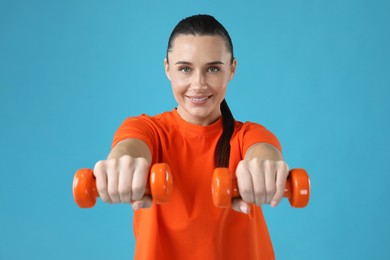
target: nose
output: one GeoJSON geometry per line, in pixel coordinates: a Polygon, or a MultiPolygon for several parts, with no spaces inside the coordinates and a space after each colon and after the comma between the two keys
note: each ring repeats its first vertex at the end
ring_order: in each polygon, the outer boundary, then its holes
{"type": "Polygon", "coordinates": [[[205,75],[202,74],[204,73],[198,72],[193,74],[192,83],[192,87],[197,90],[202,90],[207,89],[207,85],[205,79],[205,75]]]}

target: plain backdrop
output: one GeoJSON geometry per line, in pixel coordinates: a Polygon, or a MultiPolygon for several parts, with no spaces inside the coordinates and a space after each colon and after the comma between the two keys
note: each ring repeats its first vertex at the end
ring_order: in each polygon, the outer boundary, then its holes
{"type": "Polygon", "coordinates": [[[311,176],[312,194],[309,206],[304,209],[292,209],[286,200],[277,208],[263,207],[277,258],[281,260],[342,259],[390,259],[389,245],[390,219],[388,198],[390,141],[390,2],[386,0],[347,0],[201,1],[105,1],[101,0],[33,1],[0,1],[0,260],[33,259],[74,259],[132,259],[135,245],[132,227],[132,211],[130,205],[107,205],[99,201],[94,209],[79,209],[73,201],[72,184],[74,172],[79,168],[90,167],[107,156],[115,130],[126,117],[145,113],[153,115],[176,107],[163,66],[169,34],[179,20],[190,15],[204,13],[213,15],[227,28],[233,40],[238,65],[237,74],[230,84],[226,98],[237,120],[259,122],[276,134],[282,144],[285,158],[291,168],[305,167],[311,176]]]}

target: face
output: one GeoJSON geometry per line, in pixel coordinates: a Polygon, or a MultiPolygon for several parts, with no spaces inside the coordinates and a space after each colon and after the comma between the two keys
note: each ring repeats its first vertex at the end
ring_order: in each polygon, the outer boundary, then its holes
{"type": "Polygon", "coordinates": [[[220,36],[205,36],[179,35],[172,41],[172,47],[168,55],[168,60],[164,61],[166,74],[171,83],[174,96],[178,104],[177,110],[180,116],[186,121],[193,124],[202,125],[208,125],[214,122],[221,116],[220,105],[224,98],[226,93],[228,83],[233,77],[236,67],[236,61],[231,62],[231,54],[228,50],[224,39],[220,36]]]}

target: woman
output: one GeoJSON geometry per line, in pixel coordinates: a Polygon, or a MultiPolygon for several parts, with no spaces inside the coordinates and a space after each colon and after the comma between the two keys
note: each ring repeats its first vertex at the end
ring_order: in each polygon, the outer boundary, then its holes
{"type": "Polygon", "coordinates": [[[166,58],[164,62],[166,74],[171,83],[174,96],[178,104],[172,111],[153,116],[143,115],[126,119],[115,134],[112,149],[107,160],[96,163],[94,171],[99,194],[103,201],[110,203],[132,203],[134,211],[134,230],[136,241],[135,259],[275,259],[272,246],[260,205],[269,204],[274,208],[283,197],[285,183],[288,173],[288,166],[283,160],[279,142],[273,134],[259,124],[235,121],[228,107],[225,98],[228,83],[234,76],[237,64],[233,54],[233,46],[229,34],[221,24],[210,15],[195,15],[182,20],[174,29],[169,40],[166,58]],[[168,163],[172,172],[174,183],[173,193],[169,203],[161,205],[152,204],[152,197],[144,196],[150,165],[160,162],[168,163]],[[214,206],[211,193],[211,177],[215,167],[227,167],[236,175],[241,198],[233,199],[232,208],[222,209],[214,206]]]}

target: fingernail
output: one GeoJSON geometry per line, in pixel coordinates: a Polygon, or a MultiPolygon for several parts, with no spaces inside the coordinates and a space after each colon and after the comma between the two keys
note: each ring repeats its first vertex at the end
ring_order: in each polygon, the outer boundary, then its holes
{"type": "Polygon", "coordinates": [[[275,201],[271,201],[271,206],[272,208],[276,207],[278,203],[276,202],[278,201],[273,200],[275,201]]]}
{"type": "Polygon", "coordinates": [[[243,213],[248,214],[249,213],[249,209],[246,205],[242,205],[241,204],[240,209],[243,213]]]}
{"type": "Polygon", "coordinates": [[[143,205],[143,203],[141,202],[139,203],[135,203],[132,205],[132,209],[135,211],[141,209],[142,209],[143,205]]]}

